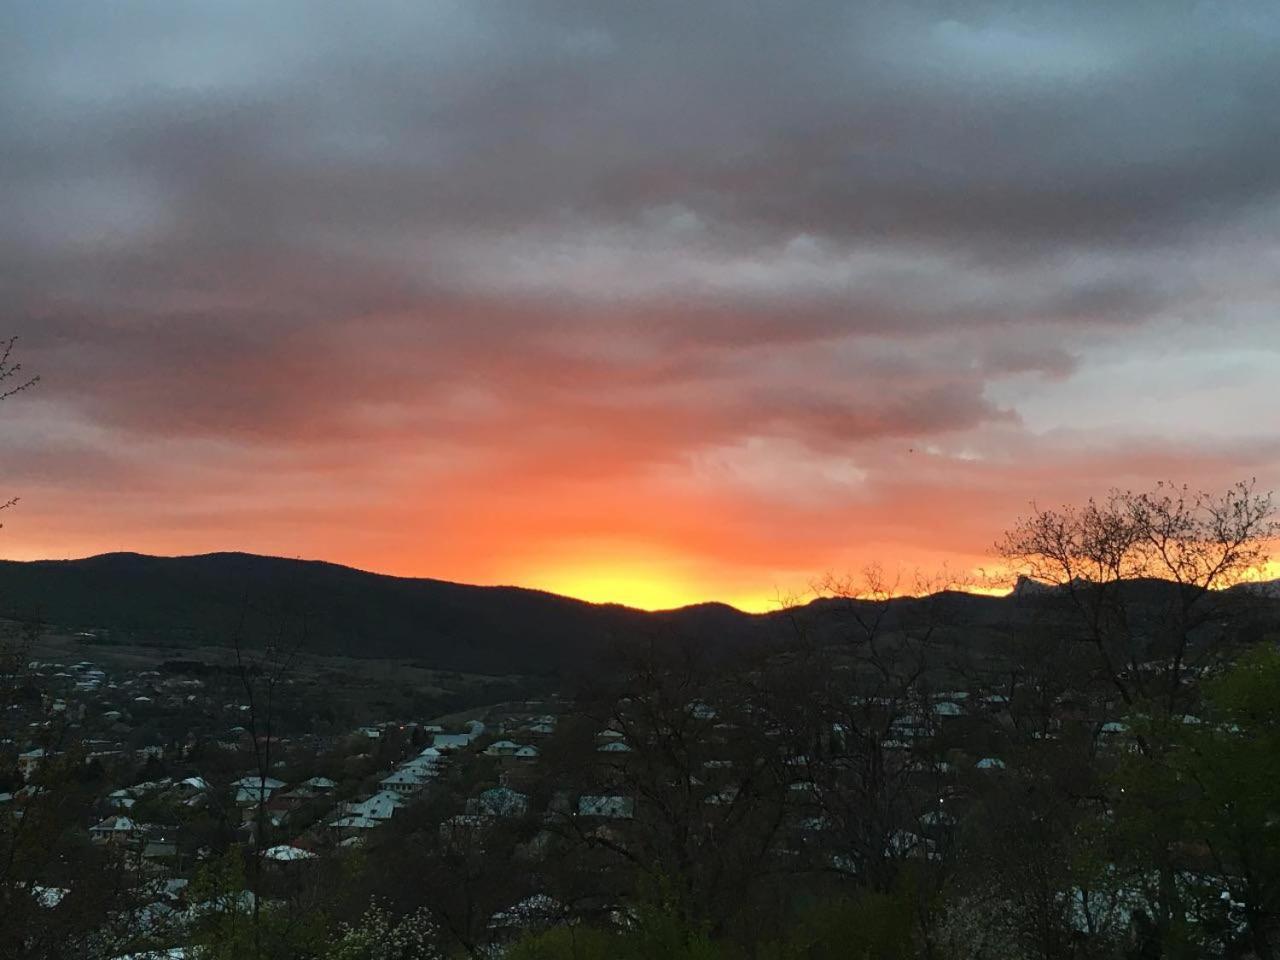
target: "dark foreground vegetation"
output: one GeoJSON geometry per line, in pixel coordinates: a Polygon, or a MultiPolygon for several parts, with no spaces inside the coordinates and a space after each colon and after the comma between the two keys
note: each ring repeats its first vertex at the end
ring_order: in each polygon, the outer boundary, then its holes
{"type": "Polygon", "coordinates": [[[565,679],[561,689],[448,717],[395,717],[348,732],[323,727],[324,692],[298,679],[306,626],[237,632],[230,667],[174,661],[139,695],[136,678],[113,678],[79,663],[60,673],[29,659],[30,637],[15,632],[6,647],[0,829],[0,957],[412,958],[462,956],[541,960],[625,958],[1115,958],[1274,958],[1280,945],[1280,603],[1267,584],[1242,584],[1276,535],[1270,501],[1243,484],[1211,498],[1168,487],[1027,517],[998,545],[1006,564],[1023,575],[1012,598],[995,601],[925,585],[890,584],[874,570],[856,583],[827,583],[824,601],[776,618],[776,640],[728,650],[667,632],[610,642],[608,663],[565,679]],[[189,713],[193,732],[97,753],[89,735],[110,712],[117,728],[165,702],[189,713]],[[105,710],[92,704],[127,686],[130,706],[105,710]]]}

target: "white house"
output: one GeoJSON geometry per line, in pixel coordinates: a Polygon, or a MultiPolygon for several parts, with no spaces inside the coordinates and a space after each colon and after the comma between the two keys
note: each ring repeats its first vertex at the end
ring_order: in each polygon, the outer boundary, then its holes
{"type": "Polygon", "coordinates": [[[128,817],[121,815],[115,815],[107,818],[89,829],[92,841],[99,843],[118,843],[135,841],[143,835],[143,829],[140,824],[128,817]]]}
{"type": "Polygon", "coordinates": [[[234,802],[240,806],[257,804],[260,800],[269,801],[274,791],[286,786],[283,781],[270,777],[261,777],[257,775],[248,775],[232,783],[237,789],[234,802]]]}
{"type": "Polygon", "coordinates": [[[329,826],[337,832],[352,835],[356,833],[370,830],[378,826],[382,822],[371,818],[357,815],[348,815],[336,819],[330,822],[329,826]]]}
{"type": "Polygon", "coordinates": [[[232,786],[243,787],[255,787],[261,784],[266,790],[271,791],[281,788],[285,786],[285,782],[269,776],[264,777],[256,774],[251,774],[243,777],[238,780],[233,782],[232,786]]]}
{"type": "Polygon", "coordinates": [[[107,798],[107,802],[113,809],[122,810],[128,810],[137,802],[128,788],[122,788],[111,792],[107,798]]]}
{"type": "Polygon", "coordinates": [[[471,733],[461,733],[457,734],[435,734],[432,745],[436,750],[441,752],[456,751],[466,749],[476,738],[477,734],[471,733]]]}
{"type": "Polygon", "coordinates": [[[316,859],[317,855],[313,852],[289,845],[277,845],[266,850],[263,854],[264,858],[278,862],[292,862],[316,859]]]}
{"type": "Polygon", "coordinates": [[[483,752],[486,756],[495,757],[514,757],[522,745],[509,740],[498,740],[489,745],[483,752]]]}
{"type": "Polygon", "coordinates": [[[429,782],[432,776],[420,770],[411,768],[405,768],[396,771],[381,780],[380,784],[383,789],[393,791],[399,794],[410,794],[419,791],[429,782]]]}
{"type": "Polygon", "coordinates": [[[390,819],[397,809],[406,802],[401,794],[389,791],[382,791],[358,803],[346,805],[346,813],[363,817],[378,821],[390,819]]]}

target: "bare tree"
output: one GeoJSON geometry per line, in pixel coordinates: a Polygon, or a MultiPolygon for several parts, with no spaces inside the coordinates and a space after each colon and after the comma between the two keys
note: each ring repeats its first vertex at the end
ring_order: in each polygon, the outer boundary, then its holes
{"type": "MultiPolygon", "coordinates": [[[[1160,766],[1176,739],[1170,735],[1197,707],[1200,679],[1241,644],[1250,598],[1249,592],[1229,589],[1253,578],[1266,562],[1270,545],[1280,532],[1270,494],[1256,492],[1252,481],[1238,483],[1217,495],[1163,483],[1148,492],[1115,491],[1080,508],[1037,509],[1014,525],[996,547],[1040,613],[1035,629],[1059,637],[1077,651],[1090,653],[1091,681],[1113,689],[1117,707],[1135,720],[1131,743],[1145,761],[1160,766]]],[[[1157,876],[1151,896],[1156,933],[1164,939],[1185,914],[1174,861],[1179,825],[1153,808],[1141,838],[1157,876]]],[[[1096,717],[1100,725],[1123,729],[1119,715],[1096,717]]],[[[1151,803],[1165,804],[1170,798],[1152,794],[1151,803]]]]}
{"type": "MultiPolygon", "coordinates": [[[[0,342],[0,401],[10,398],[35,386],[40,380],[39,375],[29,376],[24,374],[23,365],[14,359],[14,351],[17,341],[17,337],[11,337],[0,342]]],[[[14,497],[0,503],[0,510],[11,508],[18,502],[18,497],[14,497]]]]}
{"type": "Polygon", "coordinates": [[[251,876],[253,941],[256,958],[262,956],[261,911],[264,854],[269,847],[272,826],[267,810],[269,795],[267,784],[272,768],[272,750],[275,742],[278,699],[281,687],[290,680],[307,635],[306,618],[300,618],[295,633],[291,633],[291,618],[282,614],[264,645],[256,652],[249,647],[247,632],[249,602],[243,604],[240,620],[232,639],[237,674],[246,699],[252,752],[256,774],[255,813],[251,876]]]}
{"type": "Polygon", "coordinates": [[[1270,493],[1257,493],[1253,481],[1237,483],[1217,496],[1163,483],[1150,492],[1114,491],[1101,501],[1091,499],[1083,508],[1037,509],[1014,525],[996,547],[1013,571],[1044,588],[1070,637],[1094,649],[1100,669],[1127,706],[1155,703],[1171,714],[1186,704],[1186,678],[1207,664],[1226,638],[1217,626],[1240,596],[1223,590],[1247,580],[1265,564],[1271,542],[1280,534],[1270,493]]]}

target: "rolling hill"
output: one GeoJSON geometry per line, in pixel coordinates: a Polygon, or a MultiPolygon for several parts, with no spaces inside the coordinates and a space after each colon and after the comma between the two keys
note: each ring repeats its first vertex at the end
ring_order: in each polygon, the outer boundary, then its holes
{"type": "Polygon", "coordinates": [[[765,636],[771,625],[768,617],[755,617],[720,604],[706,604],[655,614],[612,604],[593,604],[540,591],[514,587],[487,587],[375,574],[329,563],[230,553],[171,558],[119,553],[66,561],[0,561],[0,618],[38,621],[67,630],[97,630],[132,642],[188,640],[192,643],[230,643],[238,631],[255,645],[283,630],[311,651],[361,657],[420,657],[438,668],[476,672],[555,673],[613,642],[665,636],[748,639],[765,636]]]}
{"type": "MultiPolygon", "coordinates": [[[[0,618],[37,621],[70,631],[103,630],[109,640],[229,644],[238,633],[254,646],[284,634],[311,652],[373,658],[416,658],[438,669],[485,673],[557,674],[584,664],[617,642],[678,639],[717,651],[793,637],[797,622],[819,641],[839,636],[847,628],[847,603],[819,599],[799,611],[752,615],[715,603],[652,613],[612,604],[593,604],[540,591],[504,586],[487,587],[375,574],[329,563],[230,553],[171,558],[119,553],[68,561],[0,562],[0,618]]],[[[929,599],[972,639],[1025,622],[1035,608],[1053,602],[1053,590],[1025,589],[1005,598],[946,592],[929,599]]],[[[1174,584],[1142,580],[1129,588],[1155,601],[1174,584]]],[[[895,600],[893,616],[921,600],[895,600]]]]}

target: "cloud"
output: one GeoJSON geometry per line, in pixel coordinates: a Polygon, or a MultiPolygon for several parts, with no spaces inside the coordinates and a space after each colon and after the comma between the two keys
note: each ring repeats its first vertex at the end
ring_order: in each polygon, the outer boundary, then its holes
{"type": "Polygon", "coordinates": [[[0,44],[0,141],[8,186],[0,198],[0,309],[44,381],[37,407],[10,404],[6,428],[35,528],[8,532],[26,552],[115,543],[301,549],[415,573],[536,579],[538,558],[604,542],[700,560],[708,588],[732,584],[736,564],[767,580],[847,558],[852,529],[886,550],[973,555],[1010,502],[1172,468],[1217,479],[1239,468],[1280,480],[1280,458],[1266,446],[1221,446],[1269,389],[1265,363],[1236,362],[1229,390],[1212,379],[1243,353],[1274,357],[1280,210],[1280,115],[1274,110],[1280,19],[1266,3],[1217,8],[1138,4],[1106,11],[976,2],[917,7],[714,3],[681,5],[392,3],[324,10],[311,5],[17,4],[0,44]]]}

